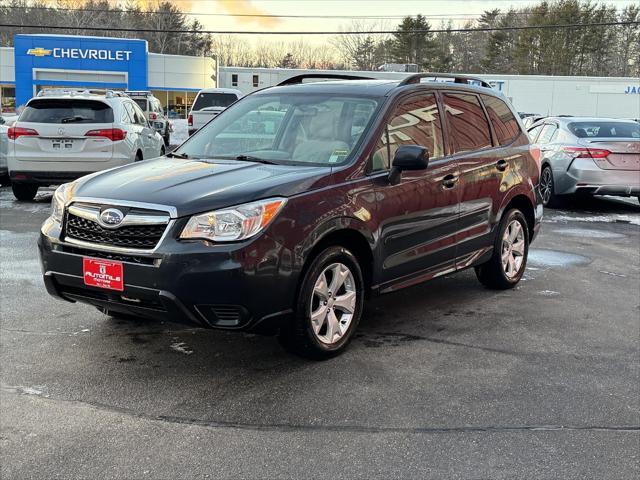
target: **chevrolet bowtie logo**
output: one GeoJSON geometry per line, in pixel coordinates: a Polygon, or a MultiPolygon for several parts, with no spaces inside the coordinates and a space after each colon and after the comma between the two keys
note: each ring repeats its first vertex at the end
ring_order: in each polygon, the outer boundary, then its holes
{"type": "Polygon", "coordinates": [[[51,55],[52,51],[52,50],[45,49],[40,47],[36,48],[28,49],[27,53],[28,55],[32,55],[37,57],[41,57],[51,55]]]}

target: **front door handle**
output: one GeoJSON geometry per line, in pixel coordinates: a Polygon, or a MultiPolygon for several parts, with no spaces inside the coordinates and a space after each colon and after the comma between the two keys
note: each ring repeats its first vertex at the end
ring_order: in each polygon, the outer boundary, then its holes
{"type": "Polygon", "coordinates": [[[457,182],[459,178],[458,175],[449,174],[443,178],[442,183],[445,188],[453,188],[457,182]]]}
{"type": "Polygon", "coordinates": [[[498,170],[504,172],[508,167],[508,162],[503,159],[500,159],[496,164],[497,171],[498,170]]]}

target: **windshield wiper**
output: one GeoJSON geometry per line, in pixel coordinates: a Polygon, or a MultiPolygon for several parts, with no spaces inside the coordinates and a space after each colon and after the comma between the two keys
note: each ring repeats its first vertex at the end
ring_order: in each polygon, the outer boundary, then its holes
{"type": "Polygon", "coordinates": [[[61,119],[61,123],[65,123],[80,122],[90,120],[89,118],[80,116],[74,116],[72,117],[65,117],[61,119]]]}
{"type": "Polygon", "coordinates": [[[277,163],[273,161],[254,156],[248,155],[239,155],[235,157],[233,157],[237,160],[254,162],[266,164],[277,165],[277,163]]]}
{"type": "Polygon", "coordinates": [[[182,153],[170,152],[165,155],[167,157],[173,158],[188,159],[189,157],[189,155],[185,153],[182,153]]]}

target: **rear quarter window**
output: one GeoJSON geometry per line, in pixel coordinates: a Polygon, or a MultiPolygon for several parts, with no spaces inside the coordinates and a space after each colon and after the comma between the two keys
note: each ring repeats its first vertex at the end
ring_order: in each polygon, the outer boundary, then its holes
{"type": "Polygon", "coordinates": [[[43,99],[41,100],[33,100],[26,106],[20,117],[20,122],[41,123],[112,123],[114,120],[113,111],[110,106],[102,102],[93,100],[71,99],[43,99]]]}
{"type": "Polygon", "coordinates": [[[444,95],[445,113],[450,130],[450,136],[452,139],[452,146],[455,153],[471,151],[487,148],[492,146],[490,131],[488,121],[478,99],[475,95],[467,94],[455,94],[449,93],[444,95]]]}
{"type": "Polygon", "coordinates": [[[482,100],[488,113],[489,119],[492,125],[497,138],[496,139],[499,145],[506,145],[512,142],[521,132],[519,125],[511,110],[503,100],[492,96],[485,95],[481,95],[482,100]]]}

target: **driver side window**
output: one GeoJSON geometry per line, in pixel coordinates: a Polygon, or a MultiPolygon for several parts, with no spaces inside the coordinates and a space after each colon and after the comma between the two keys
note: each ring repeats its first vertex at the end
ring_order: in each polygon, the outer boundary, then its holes
{"type": "Polygon", "coordinates": [[[429,150],[430,158],[439,158],[444,156],[444,145],[440,113],[434,94],[411,95],[400,104],[385,129],[372,154],[372,171],[388,170],[395,153],[400,146],[407,145],[417,145],[425,147],[429,150]]]}

